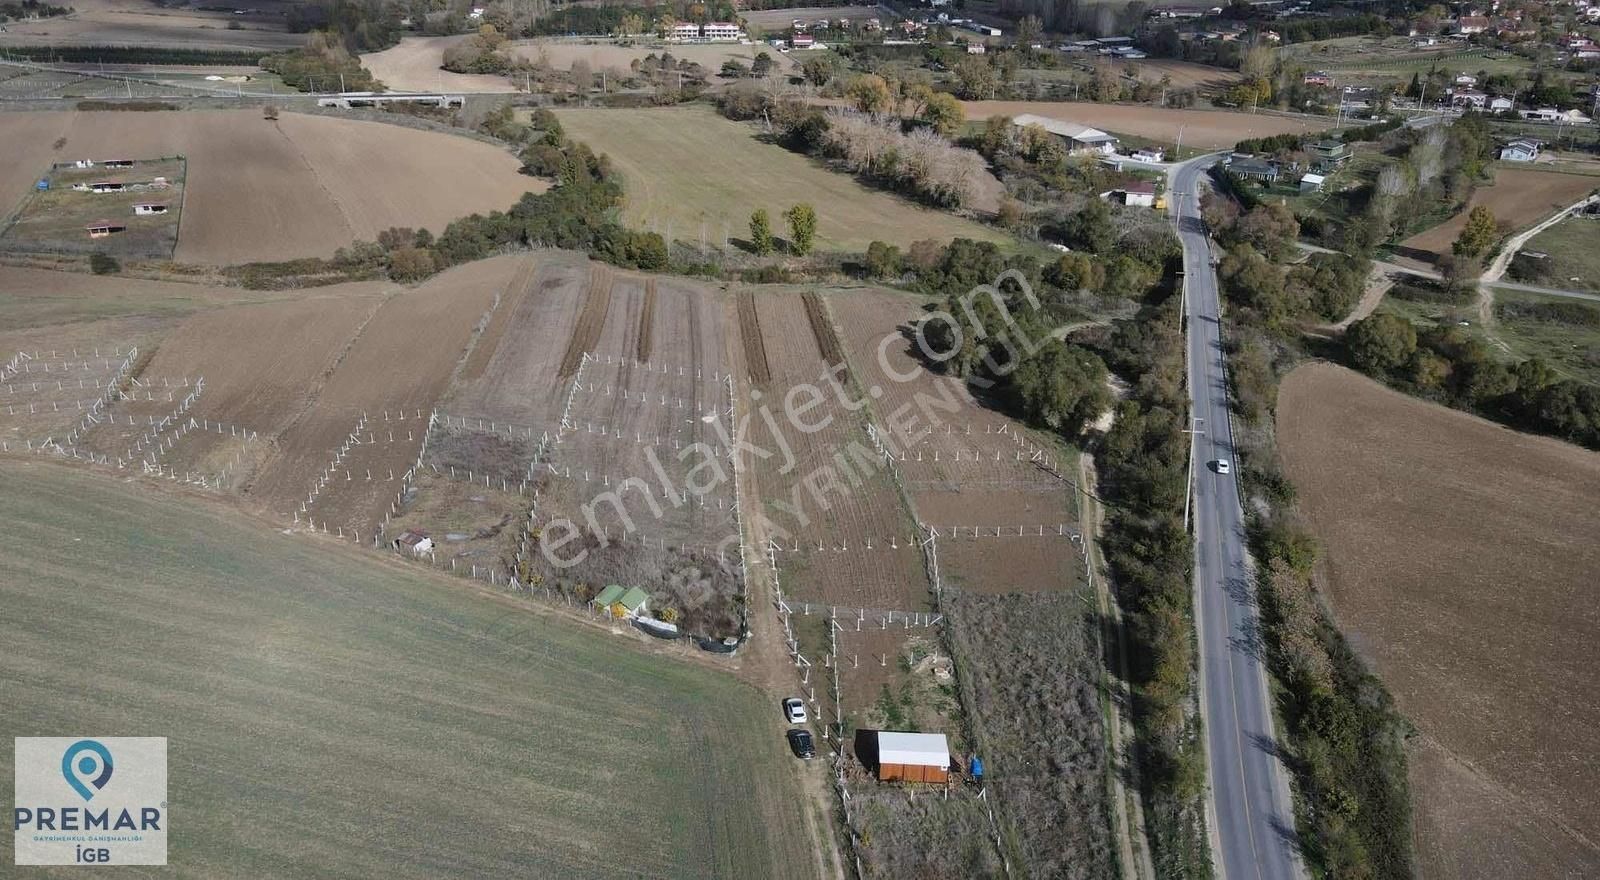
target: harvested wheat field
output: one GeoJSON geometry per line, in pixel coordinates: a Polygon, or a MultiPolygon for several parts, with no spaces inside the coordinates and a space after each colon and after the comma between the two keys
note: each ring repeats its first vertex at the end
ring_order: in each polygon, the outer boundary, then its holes
{"type": "Polygon", "coordinates": [[[813,204],[818,216],[817,247],[822,250],[861,251],[878,238],[904,247],[919,239],[947,240],[958,236],[991,241],[1003,241],[1003,233],[950,213],[929,208],[888,193],[867,188],[847,174],[837,173],[809,158],[758,140],[753,127],[723,118],[706,107],[558,111],[568,135],[609,157],[625,178],[625,217],[632,225],[652,229],[675,240],[720,246],[725,237],[739,240],[748,235],[748,219],[756,208],[767,209],[777,234],[785,234],[781,214],[799,200],[813,204]]]}
{"type": "Polygon", "coordinates": [[[1326,117],[1281,114],[1249,113],[1220,110],[1199,110],[1081,102],[963,101],[968,119],[982,119],[997,115],[1010,116],[1028,113],[1090,126],[1112,133],[1131,135],[1158,141],[1175,141],[1181,126],[1184,144],[1191,147],[1214,149],[1232,148],[1239,140],[1288,133],[1311,133],[1333,127],[1326,117]]]}
{"type": "Polygon", "coordinates": [[[1417,252],[1418,256],[1446,254],[1460,233],[1472,208],[1485,205],[1492,211],[1503,234],[1531,226],[1600,187],[1600,177],[1530,169],[1501,167],[1495,170],[1493,184],[1478,186],[1465,209],[1442,224],[1403,241],[1399,247],[1417,252]]]}
{"type": "Polygon", "coordinates": [[[470,213],[508,208],[525,191],[542,191],[548,184],[520,174],[517,158],[493,145],[451,135],[363,121],[286,113],[274,124],[253,110],[131,113],[125,112],[49,112],[0,114],[0,136],[20,159],[0,169],[0,205],[12,208],[53,162],[87,158],[187,156],[188,174],[175,259],[181,262],[221,265],[331,255],[333,250],[392,226],[426,227],[439,232],[448,221],[470,213]]]}
{"type": "Polygon", "coordinates": [[[1283,381],[1279,398],[1278,435],[1285,468],[1299,490],[1300,506],[1326,550],[1322,584],[1345,631],[1393,691],[1402,712],[1418,726],[1411,766],[1419,860],[1428,878],[1575,877],[1600,875],[1600,766],[1593,757],[1594,730],[1600,729],[1600,684],[1593,674],[1592,647],[1600,638],[1600,607],[1594,600],[1595,571],[1600,571],[1600,522],[1594,517],[1594,499],[1600,496],[1600,455],[1546,438],[1520,434],[1471,416],[1405,396],[1340,367],[1320,364],[1298,368],[1283,381]]]}
{"type": "Polygon", "coordinates": [[[679,59],[699,64],[714,76],[725,61],[734,60],[749,65],[759,52],[765,52],[774,60],[774,71],[797,70],[799,66],[792,53],[786,55],[767,45],[743,45],[734,43],[708,44],[637,45],[631,46],[549,38],[513,42],[514,54],[521,59],[537,62],[541,61],[557,69],[567,70],[578,60],[588,61],[595,73],[605,70],[627,71],[632,63],[651,54],[669,53],[679,59]]]}

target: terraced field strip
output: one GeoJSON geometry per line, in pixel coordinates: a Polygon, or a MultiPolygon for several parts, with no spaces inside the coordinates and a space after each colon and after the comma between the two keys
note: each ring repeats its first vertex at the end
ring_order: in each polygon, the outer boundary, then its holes
{"type": "Polygon", "coordinates": [[[752,383],[761,385],[770,384],[772,377],[759,317],[753,293],[740,293],[737,299],[737,309],[742,347],[752,383]]]}
{"type": "Polygon", "coordinates": [[[653,324],[657,301],[657,282],[653,277],[646,279],[643,307],[640,317],[637,347],[637,360],[641,362],[648,362],[651,354],[653,324]]]}
{"type": "Polygon", "coordinates": [[[589,284],[583,308],[558,370],[558,376],[569,377],[575,374],[585,353],[594,349],[603,331],[610,304],[612,286],[614,278],[610,269],[594,265],[590,270],[589,284]]]}
{"type": "Polygon", "coordinates": [[[814,291],[806,291],[802,296],[806,315],[816,342],[826,364],[832,369],[840,369],[846,378],[850,375],[848,363],[843,348],[821,296],[814,291]]]}

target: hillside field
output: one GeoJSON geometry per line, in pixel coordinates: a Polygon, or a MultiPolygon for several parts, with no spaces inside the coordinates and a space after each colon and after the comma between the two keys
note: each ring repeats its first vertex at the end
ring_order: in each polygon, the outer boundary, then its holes
{"type": "Polygon", "coordinates": [[[1278,436],[1285,469],[1299,491],[1299,507],[1327,552],[1320,583],[1352,645],[1376,668],[1419,733],[1410,742],[1410,771],[1421,876],[1463,878],[1596,876],[1600,855],[1591,831],[1600,824],[1600,770],[1588,746],[1600,724],[1600,690],[1592,673],[1592,646],[1600,635],[1600,612],[1593,600],[1594,572],[1600,569],[1600,526],[1592,512],[1600,491],[1600,455],[1547,438],[1529,436],[1388,389],[1343,368],[1320,364],[1298,368],[1285,379],[1279,395],[1278,436]]]}
{"type": "MultiPolygon", "coordinates": [[[[171,863],[191,875],[212,877],[323,876],[808,877],[817,874],[805,837],[800,797],[772,708],[756,691],[731,679],[529,611],[526,605],[325,542],[280,535],[208,501],[166,499],[141,488],[48,464],[0,462],[7,500],[0,521],[13,546],[0,559],[0,736],[82,733],[168,737],[173,823],[171,863]]],[[[0,750],[0,778],[12,776],[10,748],[0,750]]]]}
{"type": "Polygon", "coordinates": [[[450,221],[470,213],[507,209],[526,191],[543,191],[549,184],[521,174],[519,161],[507,151],[472,139],[372,122],[289,113],[272,123],[253,110],[150,112],[11,112],[0,114],[0,143],[6,144],[9,161],[0,164],[0,217],[10,216],[54,162],[185,155],[189,163],[175,258],[181,262],[221,265],[332,255],[334,250],[392,226],[425,227],[437,233],[450,221]]]}
{"type": "Polygon", "coordinates": [[[748,235],[748,220],[754,209],[765,208],[772,217],[776,234],[785,235],[781,213],[796,202],[812,203],[818,214],[817,249],[863,251],[875,238],[904,247],[917,240],[963,237],[1000,242],[1005,235],[975,222],[861,185],[848,174],[832,172],[814,160],[756,139],[754,128],[698,108],[557,111],[568,135],[609,156],[625,178],[625,219],[632,225],[653,229],[678,240],[698,242],[703,229],[708,244],[721,245],[724,235],[741,240],[748,235]]]}
{"type": "Polygon", "coordinates": [[[1401,252],[1414,256],[1448,253],[1463,227],[1472,208],[1485,205],[1493,212],[1502,232],[1507,234],[1533,225],[1600,186],[1600,177],[1511,167],[1500,167],[1495,170],[1493,183],[1480,186],[1474,191],[1467,207],[1440,225],[1407,239],[1400,244],[1401,252]]]}

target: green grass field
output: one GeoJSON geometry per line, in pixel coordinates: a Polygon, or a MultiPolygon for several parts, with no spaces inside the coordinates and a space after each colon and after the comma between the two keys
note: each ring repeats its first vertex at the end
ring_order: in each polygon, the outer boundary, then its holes
{"type": "MultiPolygon", "coordinates": [[[[801,813],[803,803],[778,730],[776,707],[733,678],[638,649],[629,640],[553,619],[516,601],[382,560],[351,547],[286,535],[217,506],[162,497],[141,486],[44,464],[0,461],[0,531],[7,536],[0,577],[0,735],[143,735],[169,738],[170,867],[123,873],[201,877],[796,877],[816,875],[801,813]]],[[[0,785],[10,790],[12,748],[0,747],[0,785]]]]}
{"type": "Polygon", "coordinates": [[[1600,303],[1548,296],[1524,291],[1496,289],[1494,293],[1496,305],[1497,335],[1511,348],[1518,359],[1536,357],[1548,363],[1563,376],[1594,384],[1600,385],[1600,322],[1600,303]]]}
{"type": "Polygon", "coordinates": [[[1563,289],[1600,291],[1600,221],[1583,217],[1563,220],[1528,241],[1521,250],[1547,253],[1548,267],[1540,267],[1540,276],[1531,280],[1533,284],[1563,289]]]}
{"type": "Polygon", "coordinates": [[[957,236],[1000,242],[1007,238],[998,230],[864,186],[847,174],[831,171],[817,161],[757,139],[753,127],[726,119],[706,107],[557,111],[568,135],[609,156],[625,178],[625,219],[633,226],[650,229],[681,241],[698,243],[703,231],[707,244],[720,247],[725,235],[739,240],[748,237],[748,218],[758,207],[767,209],[777,235],[787,234],[780,214],[798,201],[812,204],[818,215],[817,247],[821,250],[863,251],[873,239],[904,246],[920,239],[948,240],[957,236]]]}

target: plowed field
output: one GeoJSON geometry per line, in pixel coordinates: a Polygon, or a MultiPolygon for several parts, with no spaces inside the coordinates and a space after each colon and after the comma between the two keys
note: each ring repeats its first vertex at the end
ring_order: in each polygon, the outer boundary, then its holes
{"type": "Polygon", "coordinates": [[[1600,685],[1593,674],[1593,646],[1600,637],[1600,607],[1594,600],[1595,573],[1600,570],[1600,525],[1593,508],[1600,491],[1600,455],[1549,439],[1518,434],[1474,417],[1405,396],[1339,367],[1312,364],[1288,375],[1279,394],[1278,436],[1284,463],[1299,492],[1300,505],[1325,548],[1324,587],[1348,636],[1393,690],[1400,708],[1419,728],[1411,769],[1418,849],[1426,877],[1468,878],[1595,876],[1600,873],[1600,852],[1592,830],[1600,826],[1600,770],[1590,745],[1600,724],[1600,685]]]}

